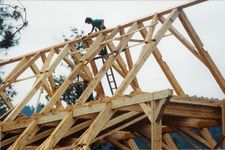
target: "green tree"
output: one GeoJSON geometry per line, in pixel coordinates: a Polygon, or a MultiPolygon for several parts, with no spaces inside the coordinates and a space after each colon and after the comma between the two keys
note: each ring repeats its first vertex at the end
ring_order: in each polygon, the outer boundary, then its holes
{"type": "Polygon", "coordinates": [[[18,1],[17,0],[17,4],[12,4],[8,3],[11,1],[1,0],[0,3],[0,49],[4,49],[5,50],[18,44],[21,36],[21,30],[25,27],[26,27],[28,23],[26,18],[26,8],[18,1]]]}
{"type": "MultiPolygon", "coordinates": [[[[83,81],[80,76],[77,76],[75,80],[76,80],[76,83],[70,85],[70,87],[65,91],[61,97],[61,99],[67,103],[67,104],[71,105],[75,104],[76,101],[88,85],[88,81],[83,81]]],[[[82,37],[84,32],[81,29],[81,31],[74,27],[70,27],[69,31],[67,34],[63,34],[62,37],[63,41],[67,41],[73,38],[77,38],[82,37]]],[[[63,83],[66,77],[63,75],[57,75],[59,76],[54,76],[54,78],[55,82],[58,87],[63,83]]],[[[80,42],[74,45],[74,47],[78,50],[81,55],[83,55],[82,49],[83,51],[85,47],[85,44],[82,42],[80,42]]],[[[75,59],[69,55],[68,57],[70,57],[72,61],[73,60],[75,64],[77,63],[75,59]]],[[[93,95],[92,93],[88,99],[91,100],[93,99],[93,95]]],[[[49,97],[47,94],[46,98],[49,99],[49,97]]],[[[64,66],[66,65],[61,64],[64,66]]],[[[67,68],[69,67],[67,66],[66,66],[67,68]]]]}
{"type": "MultiPolygon", "coordinates": [[[[17,45],[19,42],[21,35],[21,30],[26,27],[28,23],[26,17],[26,10],[25,8],[18,0],[13,2],[4,0],[0,0],[0,51],[6,50],[6,51],[10,48],[17,45]]],[[[16,91],[14,90],[12,85],[11,85],[7,87],[4,92],[7,94],[10,99],[11,99],[16,95],[16,91]]],[[[2,116],[7,110],[7,108],[0,96],[0,116],[2,116]]],[[[4,73],[4,72],[0,70],[0,83],[2,83],[2,77],[4,73]]]]}

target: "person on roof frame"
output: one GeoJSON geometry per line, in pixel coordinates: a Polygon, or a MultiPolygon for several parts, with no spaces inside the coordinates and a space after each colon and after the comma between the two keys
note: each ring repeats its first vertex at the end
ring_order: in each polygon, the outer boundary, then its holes
{"type": "Polygon", "coordinates": [[[96,32],[98,28],[98,31],[106,29],[106,27],[104,25],[104,20],[102,19],[93,19],[90,17],[86,17],[85,22],[85,23],[90,24],[92,25],[92,29],[90,33],[88,34],[90,34],[95,30],[96,32]]]}
{"type": "MultiPolygon", "coordinates": [[[[86,17],[85,22],[85,23],[90,24],[92,25],[92,29],[90,33],[88,33],[88,35],[92,33],[95,29],[96,32],[98,28],[98,31],[106,29],[106,27],[104,25],[104,20],[102,19],[93,19],[90,17],[86,17]]],[[[105,47],[100,51],[99,55],[104,56],[108,54],[106,47],[105,47]]]]}

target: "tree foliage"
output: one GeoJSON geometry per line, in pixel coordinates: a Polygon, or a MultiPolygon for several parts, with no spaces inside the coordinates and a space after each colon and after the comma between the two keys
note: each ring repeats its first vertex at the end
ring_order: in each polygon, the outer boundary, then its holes
{"type": "MultiPolygon", "coordinates": [[[[14,90],[12,85],[9,85],[4,91],[9,98],[10,99],[12,99],[15,95],[16,97],[16,93],[17,94],[15,90],[14,90]]],[[[1,98],[0,96],[0,116],[1,116],[5,113],[7,112],[7,108],[5,104],[4,104],[2,99],[1,98]]],[[[3,72],[0,71],[0,84],[3,82],[2,77],[3,72]]]]}
{"type": "MultiPolygon", "coordinates": [[[[80,96],[83,92],[87,86],[87,81],[85,81],[79,82],[79,76],[77,76],[77,79],[78,83],[75,83],[67,88],[67,89],[63,94],[61,97],[61,100],[65,101],[67,104],[71,105],[75,104],[76,101],[80,96]]],[[[54,79],[57,87],[58,87],[64,82],[65,78],[65,76],[61,75],[57,76],[55,76],[54,79]]],[[[91,97],[90,95],[89,100],[93,99],[93,95],[91,93],[91,97]]],[[[47,94],[46,98],[49,99],[49,97],[47,94]]]]}
{"type": "MultiPolygon", "coordinates": [[[[75,104],[76,101],[80,96],[83,92],[87,86],[88,85],[88,81],[84,80],[83,81],[79,75],[77,75],[76,79],[76,83],[73,84],[68,87],[66,91],[65,91],[61,97],[61,100],[65,101],[67,104],[71,105],[75,104]]],[[[67,34],[63,34],[62,37],[64,41],[67,41],[71,39],[76,38],[82,37],[84,32],[81,29],[81,31],[74,27],[70,27],[69,31],[67,34]]],[[[63,83],[66,77],[63,75],[57,75],[59,76],[54,76],[54,79],[57,86],[58,87],[63,83]]],[[[83,54],[82,49],[83,51],[85,47],[85,43],[81,42],[77,43],[74,46],[79,52],[82,56],[83,54]]],[[[69,56],[71,60],[73,60],[75,64],[77,63],[75,59],[73,57],[69,56]]],[[[93,99],[93,95],[92,93],[88,99],[88,100],[92,100],[93,99]]],[[[47,99],[49,99],[49,96],[46,96],[47,99]]],[[[66,66],[67,68],[69,67],[67,66],[66,66]]]]}
{"type": "Polygon", "coordinates": [[[17,2],[19,3],[15,4],[10,3],[10,1],[2,0],[0,2],[0,49],[4,49],[5,50],[18,44],[19,41],[21,36],[20,35],[22,29],[28,25],[27,17],[26,13],[26,9],[18,0],[17,2]]]}
{"type": "MultiPolygon", "coordinates": [[[[18,44],[20,38],[20,34],[22,29],[27,26],[28,23],[26,17],[26,10],[24,7],[18,0],[16,1],[0,0],[0,51],[5,50],[18,44]]],[[[4,91],[7,96],[11,99],[17,94],[12,85],[9,85],[4,91]]],[[[2,116],[7,110],[7,108],[0,96],[0,116],[2,116]]],[[[4,72],[2,71],[0,71],[0,83],[4,82],[2,81],[2,76],[4,72]]]]}

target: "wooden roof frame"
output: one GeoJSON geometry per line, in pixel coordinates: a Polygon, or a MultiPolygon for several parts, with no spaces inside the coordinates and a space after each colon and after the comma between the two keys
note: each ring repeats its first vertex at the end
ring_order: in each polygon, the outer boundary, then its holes
{"type": "Polygon", "coordinates": [[[61,143],[68,146],[64,149],[90,149],[90,145],[97,142],[103,142],[107,141],[121,149],[139,149],[133,138],[137,136],[142,136],[151,139],[151,143],[152,149],[178,149],[172,138],[169,136],[168,132],[174,131],[188,142],[195,148],[200,148],[190,141],[191,138],[202,144],[204,147],[214,149],[225,145],[225,101],[192,98],[187,96],[176,79],[166,62],[162,59],[162,55],[157,47],[161,39],[165,37],[168,30],[175,37],[195,56],[208,68],[221,90],[225,93],[225,80],[210,56],[204,48],[203,44],[190,22],[183,9],[205,1],[206,0],[197,0],[173,8],[158,12],[152,15],[109,29],[94,33],[90,35],[56,45],[34,52],[21,56],[0,62],[0,66],[6,65],[12,63],[17,63],[13,69],[4,79],[0,87],[0,94],[1,98],[10,110],[8,114],[1,124],[1,144],[3,148],[14,149],[51,149],[61,147],[61,143]],[[136,77],[137,74],[152,53],[173,88],[177,96],[170,90],[166,90],[150,93],[142,92],[136,77]],[[85,90],[74,105],[64,108],[61,103],[60,97],[69,86],[73,83],[78,74],[85,80],[89,80],[89,84],[85,90]],[[14,106],[10,101],[5,92],[5,88],[13,83],[33,78],[34,76],[36,79],[32,87],[18,105],[14,106]],[[51,98],[40,112],[35,114],[30,118],[19,115],[25,106],[39,90],[45,90],[51,98]],[[105,89],[102,85],[101,81],[111,66],[123,79],[114,94],[110,97],[105,96],[105,89]],[[56,87],[53,77],[53,73],[63,60],[72,70],[60,87],[56,87]],[[140,42],[143,46],[140,54],[136,62],[133,62],[129,44],[131,41],[140,42]],[[98,69],[95,60],[98,54],[106,46],[111,52],[99,70],[98,69]],[[213,126],[222,126],[221,140],[216,142],[207,128],[213,126]],[[189,42],[173,25],[173,23],[178,17],[191,40],[189,42]],[[83,41],[86,45],[86,53],[82,57],[73,45],[83,41]],[[32,70],[33,76],[22,79],[18,79],[28,68],[32,70]],[[89,96],[94,91],[96,91],[98,100],[86,102],[89,96]],[[123,95],[129,85],[134,91],[129,95],[123,95]],[[133,35],[137,33],[141,34],[142,39],[132,39],[133,35]],[[42,59],[42,66],[38,67],[36,63],[38,59],[42,59]],[[137,124],[141,120],[143,128],[141,130],[137,124]],[[121,56],[121,52],[125,50],[125,60],[121,56]],[[68,54],[76,60],[76,65],[68,56],[68,54]],[[180,132],[185,133],[189,138],[183,137],[180,132]],[[199,131],[196,133],[190,128],[194,128],[199,131]],[[157,25],[160,30],[155,30],[157,25]],[[66,136],[68,141],[63,140],[66,136]],[[163,17],[168,14],[167,18],[163,17]],[[118,44],[114,43],[118,40],[118,44]],[[128,138],[124,138],[126,134],[128,138]]]}

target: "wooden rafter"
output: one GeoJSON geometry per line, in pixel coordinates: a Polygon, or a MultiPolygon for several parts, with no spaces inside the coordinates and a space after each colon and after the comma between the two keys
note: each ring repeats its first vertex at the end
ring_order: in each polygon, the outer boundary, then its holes
{"type": "MultiPolygon", "coordinates": [[[[202,42],[190,22],[183,9],[204,1],[204,0],[190,2],[173,8],[158,12],[146,17],[129,22],[111,29],[108,29],[56,45],[28,54],[0,62],[0,66],[12,63],[17,63],[12,70],[4,79],[0,87],[0,94],[1,98],[10,110],[1,124],[1,147],[12,149],[59,149],[90,149],[91,143],[101,143],[107,141],[119,148],[124,150],[133,149],[139,149],[134,140],[135,137],[143,136],[151,140],[152,149],[176,149],[180,148],[174,142],[169,133],[174,132],[183,138],[195,148],[200,148],[191,141],[195,140],[208,148],[224,148],[225,143],[224,102],[220,100],[188,97],[175,77],[169,66],[163,59],[162,55],[158,46],[163,38],[172,36],[176,38],[195,56],[208,68],[223,92],[225,92],[225,83],[224,78],[210,56],[205,50],[202,42]],[[173,95],[173,90],[165,90],[157,92],[149,93],[141,91],[141,85],[138,81],[137,75],[152,53],[153,55],[171,85],[177,96],[173,95]],[[24,81],[32,78],[36,78],[33,85],[25,96],[18,105],[13,106],[9,99],[4,92],[7,87],[20,81],[24,81]],[[41,111],[28,118],[28,117],[18,115],[24,107],[39,90],[44,91],[49,95],[50,99],[41,111]],[[83,81],[88,81],[88,85],[83,92],[74,105],[64,108],[61,103],[61,97],[68,88],[82,82],[75,81],[77,75],[79,75],[83,81]],[[103,78],[111,67],[121,77],[121,81],[115,93],[111,96],[107,95],[107,91],[103,78]],[[57,87],[53,77],[53,74],[59,66],[61,62],[66,63],[71,69],[65,80],[61,85],[57,87]],[[207,127],[222,126],[222,133],[221,140],[218,142],[214,139],[207,127]],[[192,41],[188,41],[183,34],[178,31],[173,23],[178,17],[192,41]],[[101,64],[97,63],[98,59],[102,57],[97,54],[105,47],[110,51],[107,57],[103,57],[105,63],[101,64]],[[73,46],[80,42],[85,42],[84,52],[87,52],[83,55],[73,46]],[[132,55],[133,48],[142,45],[140,49],[135,49],[139,54],[138,58],[135,62],[132,55]],[[86,101],[94,91],[97,95],[96,99],[89,102],[86,101]],[[21,76],[31,68],[32,76],[26,77],[21,76]],[[123,95],[128,89],[130,85],[132,92],[128,95],[123,95]],[[131,42],[138,43],[130,46],[131,42]],[[168,30],[172,34],[165,34],[168,30]],[[193,127],[197,131],[193,133],[193,127]],[[179,132],[185,133],[185,136],[179,132]]],[[[39,94],[37,105],[41,96],[39,94]]]]}

